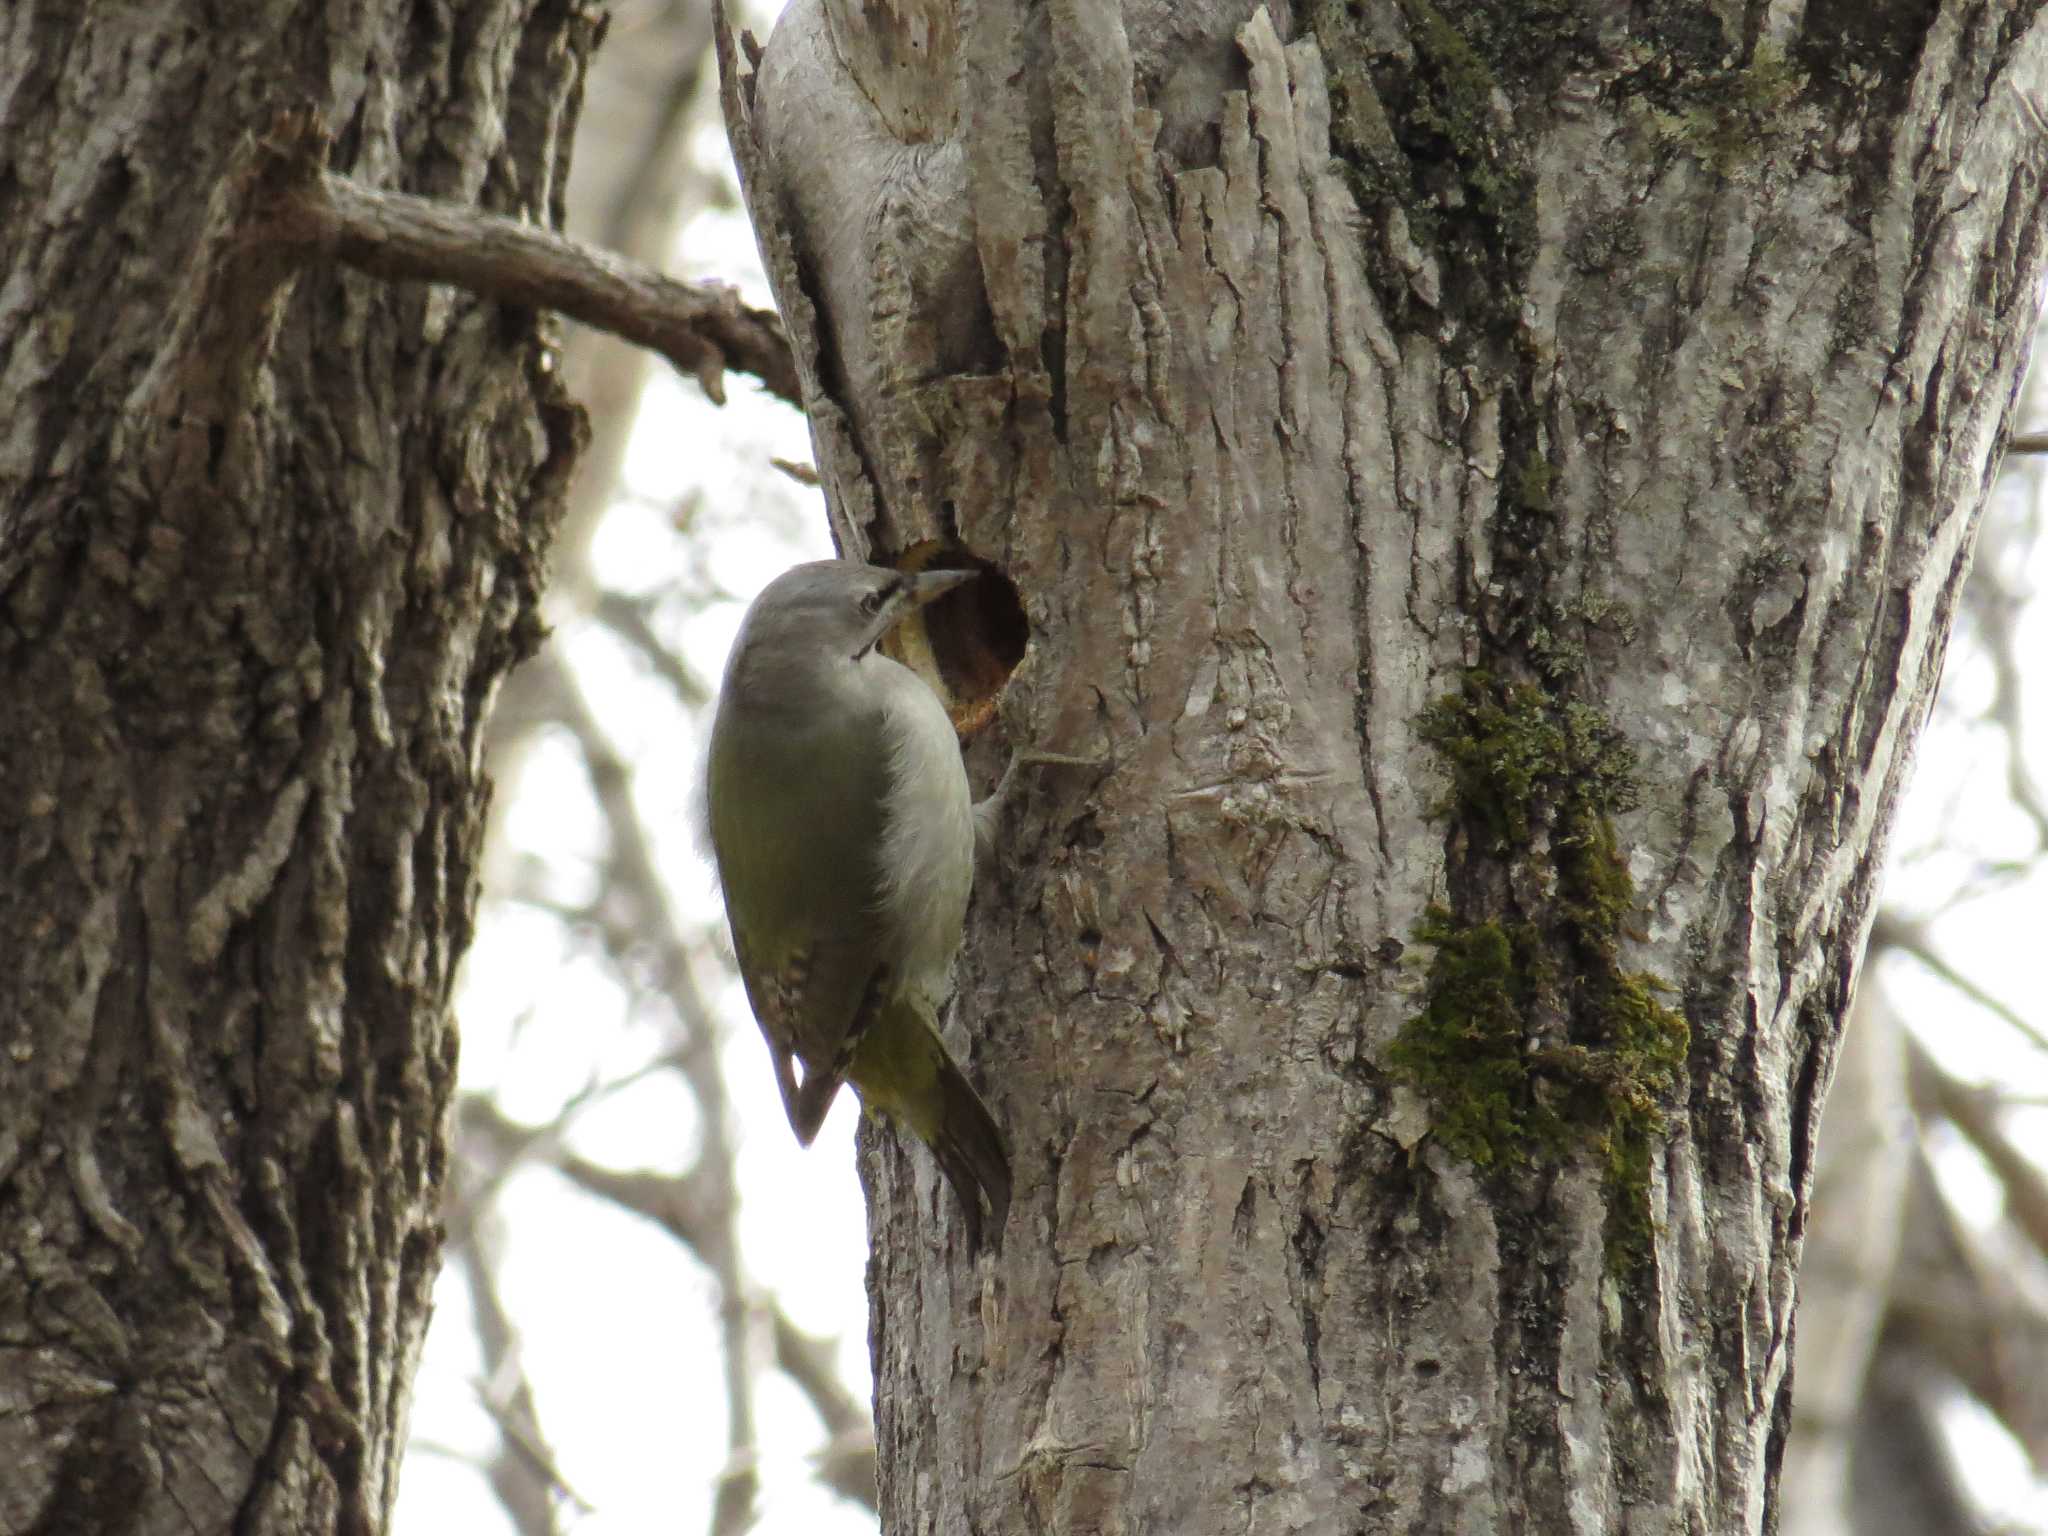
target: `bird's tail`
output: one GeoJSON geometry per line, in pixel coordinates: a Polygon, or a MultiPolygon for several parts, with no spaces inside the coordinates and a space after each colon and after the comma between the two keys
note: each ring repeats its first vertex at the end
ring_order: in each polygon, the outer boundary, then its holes
{"type": "Polygon", "coordinates": [[[1011,1174],[1001,1134],[986,1106],[958,1067],[948,1058],[937,1080],[941,1114],[935,1131],[928,1139],[940,1169],[960,1200],[968,1218],[971,1240],[979,1247],[982,1231],[977,1190],[989,1203],[991,1246],[1000,1249],[1012,1194],[1011,1174]]]}
{"type": "Polygon", "coordinates": [[[992,1115],[944,1046],[922,1010],[907,999],[899,999],[863,1035],[848,1074],[870,1110],[906,1126],[930,1147],[946,1179],[962,1205],[972,1243],[979,1247],[984,1230],[992,1232],[992,1246],[1000,1247],[1012,1193],[1011,1175],[1003,1139],[992,1115]],[[988,1204],[990,1227],[983,1228],[982,1199],[988,1204]]]}

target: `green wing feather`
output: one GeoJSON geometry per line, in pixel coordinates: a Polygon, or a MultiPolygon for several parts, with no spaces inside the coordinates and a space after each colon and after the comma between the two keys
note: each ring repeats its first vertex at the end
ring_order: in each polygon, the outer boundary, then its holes
{"type": "Polygon", "coordinates": [[[742,974],[753,1008],[774,1043],[793,1053],[808,1072],[830,1070],[839,1057],[875,967],[877,930],[875,851],[880,847],[886,760],[870,744],[842,739],[777,711],[715,733],[709,767],[710,830],[742,974]]]}

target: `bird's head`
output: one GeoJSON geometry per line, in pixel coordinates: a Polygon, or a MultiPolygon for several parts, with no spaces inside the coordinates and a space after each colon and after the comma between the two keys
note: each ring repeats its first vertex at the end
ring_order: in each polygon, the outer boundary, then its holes
{"type": "Polygon", "coordinates": [[[877,643],[913,611],[977,576],[972,570],[941,570],[912,574],[855,561],[837,560],[796,565],[774,580],[755,601],[745,622],[738,646],[757,655],[829,657],[855,661],[865,659],[877,643]]]}

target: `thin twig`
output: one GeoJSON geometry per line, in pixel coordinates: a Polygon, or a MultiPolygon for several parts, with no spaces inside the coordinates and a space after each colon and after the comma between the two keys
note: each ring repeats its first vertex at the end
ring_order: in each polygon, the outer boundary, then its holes
{"type": "Polygon", "coordinates": [[[560,1529],[557,1498],[565,1498],[585,1514],[593,1507],[565,1480],[540,1429],[531,1384],[523,1369],[516,1330],[496,1290],[497,1246],[487,1224],[473,1226],[469,1240],[456,1249],[454,1257],[467,1285],[477,1342],[484,1361],[485,1379],[474,1384],[477,1395],[498,1426],[498,1450],[483,1468],[500,1502],[522,1536],[556,1536],[560,1529]]]}
{"type": "Polygon", "coordinates": [[[594,1513],[595,1509],[566,1479],[530,1426],[519,1421],[507,1407],[495,1401],[486,1382],[474,1379],[472,1386],[479,1404],[492,1419],[505,1443],[510,1446],[542,1481],[584,1514],[594,1513]]]}
{"type": "Polygon", "coordinates": [[[2048,1053],[2048,1036],[2010,1005],[1997,998],[1942,957],[1923,926],[1881,913],[1873,926],[1869,947],[1874,952],[1881,948],[1894,948],[1912,957],[1934,975],[2001,1020],[2037,1050],[2048,1053]]]}
{"type": "Polygon", "coordinates": [[[670,646],[654,631],[643,602],[620,593],[607,591],[598,596],[592,608],[592,616],[633,648],[686,708],[700,708],[710,702],[711,691],[670,646]]]}
{"type": "MultiPolygon", "coordinates": [[[[714,1015],[696,980],[693,951],[655,864],[651,843],[633,800],[630,766],[621,758],[572,677],[559,678],[560,718],[580,747],[589,781],[609,834],[607,884],[620,899],[625,921],[600,926],[617,959],[624,960],[639,942],[654,946],[661,985],[689,1037],[676,1062],[696,1101],[700,1117],[700,1151],[694,1184],[712,1218],[701,1222],[696,1251],[721,1288],[721,1348],[727,1401],[728,1462],[715,1495],[709,1536],[736,1536],[753,1523],[759,1484],[749,1356],[750,1294],[738,1250],[731,1113],[715,1049],[719,1034],[714,1015]]],[[[545,652],[530,665],[545,666],[559,658],[545,652]]]]}
{"type": "Polygon", "coordinates": [[[550,1122],[536,1126],[519,1125],[508,1118],[484,1094],[463,1094],[457,1103],[458,1133],[474,1133],[490,1142],[494,1159],[451,1199],[443,1219],[451,1246],[469,1241],[470,1227],[512,1174],[528,1166],[552,1167],[558,1164],[563,1143],[580,1115],[640,1081],[676,1067],[683,1047],[661,1054],[615,1078],[591,1082],[577,1092],[550,1122]]]}
{"type": "MultiPolygon", "coordinates": [[[[873,1427],[868,1409],[840,1381],[835,1360],[836,1342],[801,1331],[771,1297],[752,1297],[747,1304],[764,1313],[772,1337],[775,1365],[807,1396],[828,1433],[828,1443],[816,1458],[821,1479],[843,1496],[876,1509],[873,1427]]],[[[731,1218],[718,1181],[700,1162],[698,1171],[681,1175],[652,1170],[620,1171],[577,1156],[556,1146],[548,1164],[575,1186],[661,1228],[707,1264],[726,1241],[722,1230],[731,1218]]],[[[465,1135],[476,1135],[495,1155],[518,1156],[528,1133],[486,1100],[466,1100],[461,1124],[465,1135]]],[[[743,1470],[753,1465],[750,1449],[734,1464],[743,1470]]]]}
{"type": "Polygon", "coordinates": [[[1914,1068],[1933,1087],[1936,1105],[1945,1118],[1958,1128],[1997,1174],[2003,1189],[2007,1215],[2039,1252],[2048,1253],[2048,1179],[2029,1157],[2012,1143],[2002,1124],[1998,1093],[1977,1089],[1944,1072],[1922,1046],[1908,1042],[1914,1057],[1914,1068]]]}

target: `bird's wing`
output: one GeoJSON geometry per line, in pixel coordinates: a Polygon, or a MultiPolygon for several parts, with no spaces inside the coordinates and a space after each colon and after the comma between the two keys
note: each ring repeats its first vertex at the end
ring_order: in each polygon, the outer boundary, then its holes
{"type": "MultiPolygon", "coordinates": [[[[860,716],[839,720],[836,733],[809,719],[756,711],[743,720],[722,722],[714,737],[708,771],[711,836],[748,998],[776,1057],[779,1081],[793,1056],[824,1096],[817,1118],[831,1102],[824,1083],[844,1070],[841,1058],[882,963],[877,871],[888,763],[873,743],[879,724],[860,716]]],[[[790,1089],[784,1087],[794,1126],[798,1120],[790,1089]]]]}

